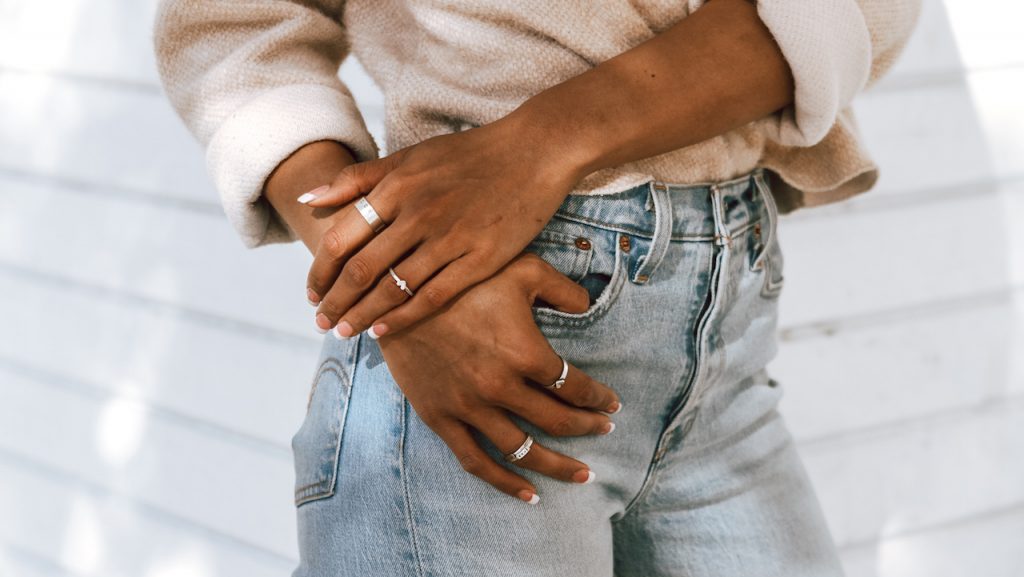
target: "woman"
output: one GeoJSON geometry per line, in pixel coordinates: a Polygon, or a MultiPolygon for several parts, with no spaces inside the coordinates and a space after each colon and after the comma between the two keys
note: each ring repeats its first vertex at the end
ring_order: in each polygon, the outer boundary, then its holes
{"type": "Polygon", "coordinates": [[[306,293],[326,337],[303,424],[293,438],[300,553],[296,575],[814,575],[841,575],[837,555],[789,435],[775,408],[781,392],[763,369],[775,352],[776,303],[782,287],[782,258],[776,234],[778,213],[833,202],[871,188],[878,172],[860,145],[848,106],[854,95],[889,69],[916,20],[917,0],[769,0],[546,2],[397,0],[216,2],[164,0],[157,19],[156,46],[162,78],[172,103],[202,144],[227,213],[248,247],[300,238],[314,255],[306,293]],[[382,159],[337,71],[350,46],[385,93],[389,156],[382,159]]]}

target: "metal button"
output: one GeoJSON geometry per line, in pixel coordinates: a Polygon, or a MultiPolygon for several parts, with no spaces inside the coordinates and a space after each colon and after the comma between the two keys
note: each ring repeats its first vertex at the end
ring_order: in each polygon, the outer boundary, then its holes
{"type": "Polygon", "coordinates": [[[761,225],[759,222],[754,225],[754,234],[758,237],[762,236],[761,235],[761,225]]]}
{"type": "Polygon", "coordinates": [[[590,241],[586,238],[582,237],[575,238],[575,246],[582,250],[590,250],[592,245],[590,241]]]}
{"type": "Polygon", "coordinates": [[[631,245],[630,238],[624,234],[619,237],[619,245],[620,249],[626,252],[630,251],[631,245]]]}
{"type": "Polygon", "coordinates": [[[636,280],[639,282],[644,283],[648,281],[650,276],[646,275],[637,275],[636,280]]]}

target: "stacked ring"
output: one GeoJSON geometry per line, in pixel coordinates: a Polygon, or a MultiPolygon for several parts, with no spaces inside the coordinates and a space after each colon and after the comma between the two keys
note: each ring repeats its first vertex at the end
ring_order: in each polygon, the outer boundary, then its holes
{"type": "Polygon", "coordinates": [[[532,447],[534,440],[528,433],[526,438],[519,448],[512,452],[505,455],[504,459],[508,462],[515,462],[525,457],[529,452],[532,447]]]}
{"type": "Polygon", "coordinates": [[[562,363],[562,368],[561,372],[559,376],[554,382],[549,385],[545,385],[545,388],[552,390],[558,390],[565,384],[569,369],[569,366],[566,360],[560,356],[559,357],[562,363]]]}
{"type": "Polygon", "coordinates": [[[376,233],[383,229],[386,225],[377,212],[368,201],[364,195],[355,203],[355,207],[359,213],[364,219],[370,227],[373,232],[376,233]]]}
{"type": "Polygon", "coordinates": [[[413,297],[414,293],[408,286],[406,281],[398,276],[395,272],[393,268],[389,268],[389,272],[399,289],[406,293],[409,297],[413,297]]]}

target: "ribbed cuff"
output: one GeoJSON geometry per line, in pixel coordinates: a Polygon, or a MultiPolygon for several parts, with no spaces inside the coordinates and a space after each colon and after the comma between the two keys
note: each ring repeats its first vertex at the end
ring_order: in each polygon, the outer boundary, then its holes
{"type": "Polygon", "coordinates": [[[304,145],[321,140],[334,140],[345,144],[359,162],[376,158],[379,152],[350,94],[337,88],[314,84],[284,86],[267,92],[236,111],[220,126],[207,147],[206,162],[220,196],[226,215],[248,248],[271,243],[294,241],[297,237],[276,214],[263,195],[263,187],[271,172],[285,159],[304,145]]]}
{"type": "Polygon", "coordinates": [[[865,85],[869,77],[872,59],[871,37],[863,15],[855,0],[758,0],[758,14],[775,39],[791,69],[795,82],[794,103],[773,117],[775,132],[771,138],[786,146],[809,147],[821,141],[833,126],[839,113],[865,85]]]}

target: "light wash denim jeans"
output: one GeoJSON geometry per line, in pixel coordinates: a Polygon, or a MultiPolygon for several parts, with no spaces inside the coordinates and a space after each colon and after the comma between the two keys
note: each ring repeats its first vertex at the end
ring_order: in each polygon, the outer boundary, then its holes
{"type": "MultiPolygon", "coordinates": [[[[654,182],[608,196],[570,196],[529,248],[592,292],[592,308],[578,315],[537,307],[534,317],[554,348],[572,363],[616,390],[624,404],[611,435],[553,438],[520,419],[523,428],[544,445],[588,463],[597,479],[588,485],[560,482],[520,468],[536,485],[542,500],[535,507],[504,495],[465,472],[448,448],[419,418],[392,379],[376,343],[364,335],[343,342],[327,336],[311,391],[307,417],[293,438],[300,561],[293,577],[587,576],[826,577],[842,575],[835,549],[790,435],[776,409],[781,389],[763,368],[776,352],[777,300],[783,284],[783,261],[776,236],[777,212],[761,170],[741,178],[710,185],[670,185],[654,182]]],[[[489,452],[502,463],[500,453],[483,440],[489,452]]]]}

